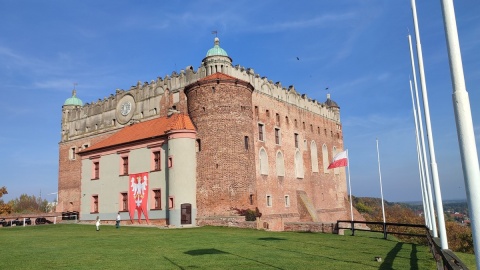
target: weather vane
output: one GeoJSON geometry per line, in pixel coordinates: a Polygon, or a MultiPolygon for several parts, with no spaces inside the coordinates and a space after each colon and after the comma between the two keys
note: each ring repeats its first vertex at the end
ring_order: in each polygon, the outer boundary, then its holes
{"type": "Polygon", "coordinates": [[[73,82],[74,88],[75,91],[76,89],[76,85],[77,85],[79,84],[75,82],[74,84],[73,82]]]}
{"type": "Polygon", "coordinates": [[[218,33],[218,32],[219,31],[216,30],[212,31],[212,34],[215,34],[216,38],[218,33]]]}

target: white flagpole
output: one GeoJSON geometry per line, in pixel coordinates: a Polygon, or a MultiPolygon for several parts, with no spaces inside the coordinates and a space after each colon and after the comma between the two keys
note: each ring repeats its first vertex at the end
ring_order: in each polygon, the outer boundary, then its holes
{"type": "MultiPolygon", "coordinates": [[[[347,160],[347,165],[348,177],[348,181],[350,197],[350,203],[351,219],[352,223],[354,219],[353,214],[353,208],[352,193],[351,188],[350,175],[350,171],[349,167],[350,161],[348,154],[348,149],[346,150],[347,160]]],[[[353,232],[353,227],[352,230],[353,232]]]]}
{"type": "Polygon", "coordinates": [[[441,0],[449,59],[453,90],[453,100],[460,151],[465,184],[470,215],[477,269],[480,269],[480,236],[478,233],[478,218],[480,218],[480,200],[475,198],[480,192],[480,172],[472,118],[469,99],[465,84],[462,61],[455,16],[453,2],[452,0],[441,0]]]}
{"type": "Polygon", "coordinates": [[[430,116],[428,101],[427,91],[424,72],[423,62],[423,58],[417,19],[415,0],[411,0],[415,31],[416,35],[417,49],[418,60],[423,99],[424,106],[424,110],[427,132],[432,174],[433,186],[435,193],[435,198],[438,222],[439,236],[441,244],[442,249],[448,249],[448,244],[445,224],[442,197],[441,193],[437,166],[434,145],[433,136],[431,127],[430,116]]]}
{"type": "Polygon", "coordinates": [[[427,227],[427,228],[431,228],[430,223],[430,215],[428,205],[427,201],[426,203],[427,198],[425,193],[424,180],[425,180],[424,175],[423,164],[421,156],[420,147],[420,143],[418,131],[418,127],[417,114],[415,107],[415,102],[413,94],[412,82],[413,81],[409,80],[410,86],[410,90],[411,94],[413,111],[414,117],[415,127],[415,131],[417,154],[418,163],[420,180],[422,200],[424,215],[424,220],[427,227]]]}
{"type": "Polygon", "coordinates": [[[412,70],[416,100],[416,104],[418,115],[418,119],[420,135],[420,142],[422,150],[422,165],[423,171],[425,175],[424,182],[424,189],[426,190],[427,202],[427,206],[429,217],[430,223],[429,221],[430,226],[429,229],[431,229],[434,237],[438,237],[437,229],[436,225],[435,216],[435,211],[433,203],[433,194],[432,196],[430,177],[429,170],[427,166],[428,161],[425,143],[424,131],[422,118],[421,114],[420,101],[418,91],[415,66],[412,46],[411,37],[412,36],[408,35],[409,44],[411,60],[412,70]]]}
{"type": "Polygon", "coordinates": [[[378,137],[376,140],[377,149],[378,165],[379,175],[380,183],[381,199],[382,209],[383,221],[384,225],[386,223],[385,214],[384,203],[383,192],[382,181],[380,165],[379,147],[378,144],[378,137]]]}

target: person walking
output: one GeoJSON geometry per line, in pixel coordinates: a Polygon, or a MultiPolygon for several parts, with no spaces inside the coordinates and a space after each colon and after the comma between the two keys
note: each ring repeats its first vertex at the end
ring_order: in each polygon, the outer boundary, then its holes
{"type": "Polygon", "coordinates": [[[120,227],[120,223],[121,219],[120,212],[118,212],[116,219],[116,228],[118,229],[120,227]]]}
{"type": "Polygon", "coordinates": [[[97,216],[96,221],[95,225],[96,223],[96,231],[99,231],[100,229],[100,220],[99,216],[97,216]]]}

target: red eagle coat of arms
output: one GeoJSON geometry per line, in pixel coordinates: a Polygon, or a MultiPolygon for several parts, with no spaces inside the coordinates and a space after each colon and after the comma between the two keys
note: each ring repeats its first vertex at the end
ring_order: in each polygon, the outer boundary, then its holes
{"type": "Polygon", "coordinates": [[[129,213],[131,221],[133,222],[134,216],[135,211],[137,211],[138,221],[140,224],[142,212],[148,224],[149,222],[148,213],[147,209],[148,195],[148,172],[143,172],[145,173],[131,174],[129,177],[130,181],[129,196],[129,213]]]}

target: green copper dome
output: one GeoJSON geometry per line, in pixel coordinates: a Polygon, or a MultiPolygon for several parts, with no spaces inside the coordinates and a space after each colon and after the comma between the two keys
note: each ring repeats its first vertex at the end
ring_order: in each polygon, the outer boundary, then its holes
{"type": "Polygon", "coordinates": [[[83,101],[76,97],[76,90],[73,90],[72,93],[72,97],[68,98],[64,103],[64,107],[66,105],[83,106],[83,101]]]}
{"type": "Polygon", "coordinates": [[[214,47],[208,50],[206,57],[213,56],[228,56],[227,52],[219,46],[219,38],[217,37],[215,37],[214,42],[214,47]]]}

